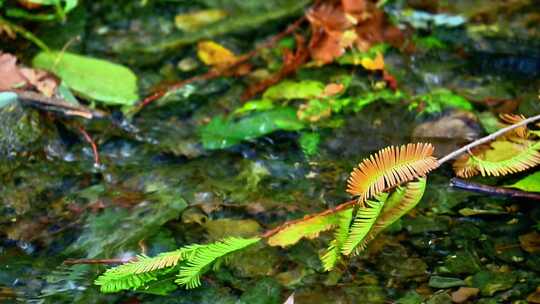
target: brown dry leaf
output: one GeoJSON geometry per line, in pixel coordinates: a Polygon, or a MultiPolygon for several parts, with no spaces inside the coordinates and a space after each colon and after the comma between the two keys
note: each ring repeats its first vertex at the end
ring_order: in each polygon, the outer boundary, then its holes
{"type": "Polygon", "coordinates": [[[0,75],[3,75],[0,78],[0,91],[11,90],[11,89],[23,86],[26,84],[26,80],[20,72],[16,64],[17,58],[11,54],[5,53],[0,53],[0,75]]]}
{"type": "Polygon", "coordinates": [[[57,79],[51,74],[45,71],[28,68],[17,64],[17,59],[14,55],[7,53],[0,53],[0,76],[0,91],[9,90],[28,86],[29,85],[35,88],[39,92],[48,97],[52,97],[56,91],[58,84],[57,79]]]}
{"type": "Polygon", "coordinates": [[[20,68],[19,71],[22,76],[26,79],[28,83],[35,87],[37,91],[48,97],[52,97],[54,95],[59,84],[56,78],[47,72],[46,71],[28,68],[20,68]]]}
{"type": "Polygon", "coordinates": [[[479,293],[479,289],[478,288],[464,287],[460,287],[459,289],[451,294],[452,300],[455,303],[462,303],[466,302],[469,298],[474,297],[479,293]]]}
{"type": "Polygon", "coordinates": [[[404,43],[403,34],[397,27],[391,25],[387,20],[383,11],[378,8],[373,1],[367,0],[342,0],[341,2],[325,3],[313,7],[305,14],[311,26],[312,36],[309,45],[311,56],[317,63],[322,64],[330,63],[336,58],[342,55],[346,49],[354,46],[362,51],[366,51],[375,44],[387,42],[394,46],[400,46],[404,43]]]}
{"type": "Polygon", "coordinates": [[[353,41],[343,37],[343,33],[352,28],[353,24],[352,20],[347,16],[341,7],[325,3],[321,5],[312,7],[305,15],[310,23],[312,31],[312,36],[309,44],[309,48],[312,58],[316,61],[323,64],[332,62],[335,58],[340,56],[345,52],[345,48],[352,46],[353,41]]]}

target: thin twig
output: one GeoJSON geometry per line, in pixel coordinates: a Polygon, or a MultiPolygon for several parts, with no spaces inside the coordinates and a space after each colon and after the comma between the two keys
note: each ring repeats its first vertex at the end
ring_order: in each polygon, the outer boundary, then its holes
{"type": "Polygon", "coordinates": [[[489,135],[472,142],[465,146],[459,149],[452,152],[438,160],[439,165],[469,151],[473,148],[482,144],[492,141],[503,134],[520,127],[536,121],[540,120],[540,114],[535,116],[531,117],[517,123],[504,128],[497,131],[489,135]]]}
{"type": "Polygon", "coordinates": [[[456,178],[452,178],[450,181],[450,185],[451,187],[463,190],[468,191],[485,194],[496,196],[501,196],[513,198],[521,198],[535,200],[540,201],[540,194],[513,189],[506,188],[502,187],[491,186],[478,183],[470,182],[462,179],[456,178]]]}
{"type": "Polygon", "coordinates": [[[83,127],[79,127],[78,129],[82,134],[85,139],[90,145],[92,149],[94,157],[94,162],[95,166],[99,166],[100,164],[100,159],[98,150],[97,146],[95,142],[92,138],[86,131],[83,127]]]}

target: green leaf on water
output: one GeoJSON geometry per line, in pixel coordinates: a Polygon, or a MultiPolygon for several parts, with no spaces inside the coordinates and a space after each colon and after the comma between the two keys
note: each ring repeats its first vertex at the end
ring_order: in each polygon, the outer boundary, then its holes
{"type": "Polygon", "coordinates": [[[259,100],[252,100],[247,102],[243,104],[243,106],[235,110],[234,113],[240,115],[253,111],[253,112],[258,111],[270,110],[270,109],[274,108],[274,105],[272,101],[268,99],[261,99],[259,100]]]}
{"type": "Polygon", "coordinates": [[[259,112],[253,114],[247,117],[237,120],[230,118],[216,117],[208,124],[202,127],[200,131],[203,145],[205,149],[221,149],[233,146],[245,140],[254,139],[278,130],[294,131],[302,129],[304,127],[303,123],[298,120],[295,109],[290,107],[281,107],[269,111],[259,112]]]}
{"type": "Polygon", "coordinates": [[[298,82],[286,80],[279,83],[267,89],[263,96],[264,99],[276,100],[280,100],[303,99],[309,99],[318,97],[322,95],[325,88],[325,84],[321,82],[317,81],[310,80],[298,81],[298,82]]]}
{"type": "Polygon", "coordinates": [[[428,93],[422,95],[418,95],[414,101],[410,104],[409,109],[422,108],[421,112],[430,114],[433,113],[437,113],[441,112],[444,108],[454,108],[461,109],[469,111],[473,111],[473,106],[468,100],[461,96],[456,94],[449,90],[444,88],[438,88],[440,89],[435,89],[428,93]]]}
{"type": "Polygon", "coordinates": [[[506,187],[516,188],[524,191],[533,192],[540,192],[540,171],[536,171],[538,172],[533,173],[518,181],[514,184],[508,186],[506,187]]]}
{"type": "Polygon", "coordinates": [[[61,78],[67,86],[81,96],[101,102],[110,105],[132,105],[139,99],[138,95],[137,78],[131,70],[124,66],[100,59],[64,52],[54,51],[52,52],[40,52],[33,60],[33,67],[44,69],[52,72],[61,78]]]}

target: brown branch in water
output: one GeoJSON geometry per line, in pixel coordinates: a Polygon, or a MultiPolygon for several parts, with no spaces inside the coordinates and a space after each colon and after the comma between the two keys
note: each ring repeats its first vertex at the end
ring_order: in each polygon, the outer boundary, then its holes
{"type": "Polygon", "coordinates": [[[502,187],[491,186],[478,183],[471,182],[458,178],[452,178],[450,181],[450,186],[457,189],[484,194],[496,196],[501,196],[513,198],[521,198],[535,200],[540,201],[540,194],[513,189],[506,188],[502,187]]]}
{"type": "Polygon", "coordinates": [[[90,145],[92,149],[94,157],[94,163],[97,167],[98,166],[100,165],[100,159],[98,150],[97,146],[95,142],[92,138],[86,131],[83,127],[78,127],[79,130],[82,134],[85,139],[90,145]]]}
{"type": "Polygon", "coordinates": [[[258,54],[262,50],[271,47],[285,37],[296,31],[305,20],[305,16],[302,16],[283,31],[273,36],[265,42],[258,46],[253,50],[243,55],[237,57],[236,61],[228,66],[224,69],[212,69],[206,73],[189,78],[171,85],[148,96],[139,103],[134,109],[132,113],[137,113],[145,107],[163,96],[169,92],[179,89],[186,85],[197,81],[206,80],[210,80],[224,75],[228,72],[242,64],[258,54]]]}

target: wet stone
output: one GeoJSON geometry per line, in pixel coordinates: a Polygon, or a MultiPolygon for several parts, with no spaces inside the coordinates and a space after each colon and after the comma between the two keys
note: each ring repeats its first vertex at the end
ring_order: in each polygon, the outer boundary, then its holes
{"type": "Polygon", "coordinates": [[[31,145],[37,141],[41,137],[44,132],[39,115],[35,110],[23,108],[20,104],[15,102],[0,109],[0,156],[10,154],[8,153],[32,150],[31,145]]]}
{"type": "Polygon", "coordinates": [[[459,251],[454,254],[450,255],[446,257],[443,265],[437,268],[438,273],[463,274],[467,274],[474,273],[480,270],[480,263],[476,257],[469,251],[459,251]]]}

